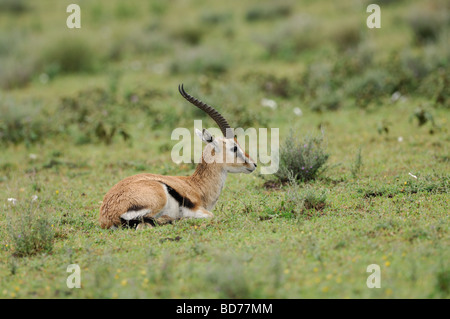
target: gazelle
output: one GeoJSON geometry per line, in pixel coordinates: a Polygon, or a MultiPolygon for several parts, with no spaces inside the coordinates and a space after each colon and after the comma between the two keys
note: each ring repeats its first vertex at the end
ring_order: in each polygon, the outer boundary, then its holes
{"type": "Polygon", "coordinates": [[[167,176],[151,174],[138,174],[124,179],[111,188],[104,197],[100,210],[99,222],[102,228],[114,228],[120,225],[142,226],[148,223],[163,223],[177,219],[186,218],[208,218],[213,217],[212,211],[221,193],[228,173],[251,173],[256,169],[257,165],[241,148],[236,139],[230,126],[223,116],[212,107],[187,94],[182,85],[178,87],[180,93],[185,99],[205,112],[217,123],[224,137],[214,137],[204,128],[202,132],[196,129],[196,134],[206,145],[202,153],[202,158],[195,171],[191,176],[167,176]]]}

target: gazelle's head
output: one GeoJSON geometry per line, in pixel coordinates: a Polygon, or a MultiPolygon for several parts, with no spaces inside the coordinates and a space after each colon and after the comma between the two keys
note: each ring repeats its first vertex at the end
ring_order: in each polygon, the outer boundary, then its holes
{"type": "Polygon", "coordinates": [[[203,131],[196,129],[196,134],[203,142],[207,144],[202,155],[204,163],[214,163],[217,165],[221,165],[227,172],[234,173],[251,173],[256,169],[257,165],[243,150],[235,138],[215,137],[208,131],[204,128],[203,131]]]}
{"type": "Polygon", "coordinates": [[[227,172],[234,173],[251,173],[256,169],[257,165],[241,147],[234,136],[233,130],[223,116],[212,107],[202,102],[185,92],[182,84],[179,88],[180,94],[188,101],[207,113],[218,125],[225,137],[214,137],[210,132],[205,129],[202,131],[196,129],[196,135],[206,144],[207,144],[202,154],[204,163],[214,163],[223,167],[227,172]]]}

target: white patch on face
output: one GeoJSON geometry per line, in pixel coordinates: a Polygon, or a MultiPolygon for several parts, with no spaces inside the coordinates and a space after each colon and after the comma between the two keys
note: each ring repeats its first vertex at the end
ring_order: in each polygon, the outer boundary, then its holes
{"type": "Polygon", "coordinates": [[[121,215],[120,217],[125,220],[138,220],[140,219],[151,212],[150,209],[140,209],[142,210],[134,211],[129,211],[121,215]]]}
{"type": "Polygon", "coordinates": [[[251,173],[257,167],[252,167],[252,165],[249,167],[247,163],[254,163],[245,154],[241,147],[233,140],[227,139],[224,146],[226,149],[226,163],[229,163],[225,167],[228,173],[251,173]],[[236,146],[236,152],[233,151],[236,146]]]}

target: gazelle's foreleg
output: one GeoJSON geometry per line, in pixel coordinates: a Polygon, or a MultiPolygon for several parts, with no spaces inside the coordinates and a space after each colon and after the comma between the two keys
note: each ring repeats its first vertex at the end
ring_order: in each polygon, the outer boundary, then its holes
{"type": "Polygon", "coordinates": [[[201,207],[200,207],[196,209],[183,208],[181,209],[182,217],[185,218],[211,218],[215,216],[212,213],[205,209],[201,207]]]}

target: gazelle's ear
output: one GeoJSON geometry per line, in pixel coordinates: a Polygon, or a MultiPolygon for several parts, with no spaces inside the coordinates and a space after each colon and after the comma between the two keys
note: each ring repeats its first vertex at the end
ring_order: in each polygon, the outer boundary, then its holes
{"type": "Polygon", "coordinates": [[[205,129],[202,130],[204,131],[201,131],[197,129],[195,129],[195,132],[198,137],[204,142],[208,144],[214,142],[214,138],[210,132],[205,129]]]}
{"type": "Polygon", "coordinates": [[[208,144],[212,144],[217,152],[220,151],[218,144],[215,138],[214,137],[208,130],[204,129],[201,131],[197,129],[195,129],[195,132],[198,137],[205,143],[208,144]]]}

